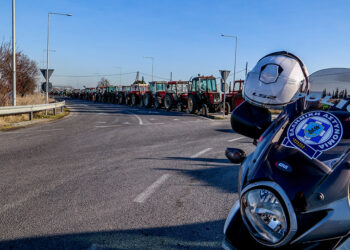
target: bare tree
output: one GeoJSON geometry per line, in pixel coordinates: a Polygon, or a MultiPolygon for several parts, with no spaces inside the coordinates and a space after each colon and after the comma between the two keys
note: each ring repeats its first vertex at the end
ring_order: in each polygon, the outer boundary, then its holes
{"type": "MultiPolygon", "coordinates": [[[[23,96],[27,94],[31,94],[34,92],[38,75],[38,68],[35,61],[31,60],[30,58],[21,51],[16,52],[16,86],[17,94],[23,96]]],[[[2,43],[0,46],[0,72],[1,76],[0,83],[0,105],[3,105],[5,99],[8,99],[11,91],[12,91],[12,52],[10,43],[2,43]]]]}
{"type": "Polygon", "coordinates": [[[110,81],[107,79],[103,77],[102,77],[98,83],[97,87],[99,88],[100,87],[106,87],[111,86],[110,81]]]}

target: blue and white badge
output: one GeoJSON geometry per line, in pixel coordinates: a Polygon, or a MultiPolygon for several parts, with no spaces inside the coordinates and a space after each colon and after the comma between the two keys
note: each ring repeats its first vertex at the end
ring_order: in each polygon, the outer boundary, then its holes
{"type": "Polygon", "coordinates": [[[313,111],[304,114],[293,121],[289,127],[287,132],[287,136],[284,140],[282,144],[287,147],[295,148],[299,150],[312,159],[317,158],[321,155],[323,151],[326,151],[336,146],[340,141],[342,137],[343,133],[343,128],[341,123],[337,117],[330,113],[322,111],[313,111]]]}

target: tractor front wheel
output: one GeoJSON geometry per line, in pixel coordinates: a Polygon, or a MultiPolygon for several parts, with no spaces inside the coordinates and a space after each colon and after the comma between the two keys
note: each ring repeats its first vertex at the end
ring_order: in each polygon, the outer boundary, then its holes
{"type": "Polygon", "coordinates": [[[137,97],[134,93],[131,98],[131,102],[132,106],[136,106],[137,104],[137,97]]]}
{"type": "Polygon", "coordinates": [[[205,117],[208,117],[209,114],[208,107],[206,104],[203,104],[201,108],[201,115],[205,117]]]}
{"type": "Polygon", "coordinates": [[[187,108],[188,106],[188,112],[192,114],[196,112],[197,110],[197,102],[195,96],[191,95],[189,96],[188,97],[188,103],[187,108]]]}
{"type": "Polygon", "coordinates": [[[143,100],[144,102],[144,106],[148,108],[150,108],[151,104],[151,97],[149,93],[146,93],[144,96],[143,100]]]}
{"type": "Polygon", "coordinates": [[[165,109],[169,111],[172,107],[173,105],[173,101],[170,95],[168,93],[165,97],[164,102],[165,109]]]}

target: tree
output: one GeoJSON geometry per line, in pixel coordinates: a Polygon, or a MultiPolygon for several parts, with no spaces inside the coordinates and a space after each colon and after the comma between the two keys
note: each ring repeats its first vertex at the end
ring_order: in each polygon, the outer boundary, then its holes
{"type": "Polygon", "coordinates": [[[97,87],[99,88],[100,87],[106,87],[111,86],[111,85],[108,79],[107,79],[103,77],[102,77],[98,83],[97,87]]]}
{"type": "MultiPolygon", "coordinates": [[[[16,52],[16,90],[17,94],[23,96],[27,94],[32,94],[36,87],[36,83],[39,71],[35,61],[32,60],[26,55],[21,51],[16,52]]],[[[10,43],[2,43],[0,46],[0,72],[1,76],[0,83],[0,104],[2,103],[1,100],[5,98],[9,98],[12,87],[13,82],[12,73],[12,51],[10,43]]]]}

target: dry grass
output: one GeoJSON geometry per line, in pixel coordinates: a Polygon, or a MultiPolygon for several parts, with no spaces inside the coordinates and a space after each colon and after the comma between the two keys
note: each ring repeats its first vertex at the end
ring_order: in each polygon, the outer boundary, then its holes
{"type": "MultiPolygon", "coordinates": [[[[28,95],[24,97],[18,96],[17,97],[16,102],[17,106],[27,105],[44,104],[45,102],[45,95],[41,94],[35,94],[31,95],[28,95]]],[[[11,125],[11,124],[29,120],[29,115],[27,114],[21,114],[17,115],[7,116],[0,117],[0,127],[5,127],[11,125]]],[[[50,98],[49,102],[54,102],[54,99],[50,98]]],[[[12,105],[8,102],[6,106],[12,105]]],[[[38,116],[39,114],[35,114],[34,118],[38,116]]]]}

